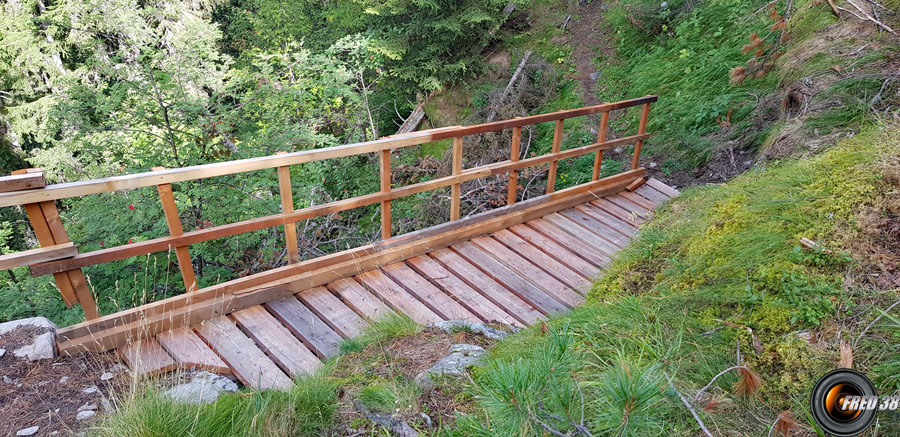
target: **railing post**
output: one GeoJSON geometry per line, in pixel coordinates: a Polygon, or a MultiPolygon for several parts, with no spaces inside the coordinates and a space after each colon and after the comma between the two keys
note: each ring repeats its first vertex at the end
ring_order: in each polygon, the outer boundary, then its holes
{"type": "MultiPolygon", "coordinates": [[[[55,201],[43,201],[45,202],[27,204],[23,205],[30,222],[40,245],[44,247],[67,243],[70,241],[61,221],[55,201]]],[[[99,311],[88,286],[83,273],[79,268],[78,269],[53,274],[63,299],[67,306],[71,306],[80,302],[87,320],[92,320],[99,317],[99,311]]],[[[13,175],[31,173],[41,171],[37,169],[24,169],[12,172],[13,175]]]]}
{"type": "MultiPolygon", "coordinates": [[[[644,103],[642,107],[642,111],[638,129],[638,135],[646,134],[646,128],[650,106],[650,103],[644,103]]],[[[639,159],[643,141],[639,140],[635,143],[633,159],[632,164],[632,169],[637,169],[639,165],[639,159]]]]}
{"type": "MultiPolygon", "coordinates": [[[[560,119],[556,121],[552,146],[552,153],[559,153],[561,146],[564,119],[560,119]]],[[[554,159],[550,164],[547,183],[547,188],[546,192],[549,194],[555,191],[555,185],[558,167],[558,160],[554,159]]]]}
{"type": "MultiPolygon", "coordinates": [[[[179,236],[184,234],[171,185],[169,183],[157,185],[157,188],[169,231],[171,236],[179,236]]],[[[175,246],[176,255],[186,292],[191,292],[197,289],[196,279],[188,247],[186,246],[175,246]]],[[[164,170],[164,167],[155,167],[151,170],[156,171],[164,170]]]]}
{"type": "MultiPolygon", "coordinates": [[[[459,175],[462,170],[463,137],[457,137],[453,139],[452,152],[452,175],[459,175]]],[[[451,186],[451,195],[450,220],[458,220],[460,216],[461,190],[461,183],[456,183],[451,186]]]]}
{"type": "MultiPolygon", "coordinates": [[[[391,191],[390,149],[381,151],[380,162],[380,191],[386,193],[391,191]]],[[[386,200],[381,202],[381,214],[382,240],[388,240],[391,236],[391,200],[386,200]]]]}
{"type": "MultiPolygon", "coordinates": [[[[282,166],[277,168],[282,211],[284,213],[289,213],[294,211],[294,206],[289,166],[282,166]]],[[[284,225],[285,241],[289,265],[300,261],[298,244],[295,221],[284,225]]],[[[277,154],[283,154],[288,153],[282,151],[277,154]]]]}
{"type": "MultiPolygon", "coordinates": [[[[510,160],[514,162],[520,160],[520,148],[522,127],[518,126],[513,128],[512,132],[511,147],[510,160]]],[[[513,170],[509,172],[508,192],[507,199],[507,205],[511,205],[515,203],[517,198],[518,176],[518,170],[513,170]]]]}
{"type": "MultiPolygon", "coordinates": [[[[597,140],[598,143],[603,143],[606,141],[608,126],[609,114],[608,110],[601,113],[601,117],[597,140]]],[[[592,180],[597,181],[600,176],[602,168],[603,150],[601,149],[596,152],[595,157],[592,176],[592,180]]]]}

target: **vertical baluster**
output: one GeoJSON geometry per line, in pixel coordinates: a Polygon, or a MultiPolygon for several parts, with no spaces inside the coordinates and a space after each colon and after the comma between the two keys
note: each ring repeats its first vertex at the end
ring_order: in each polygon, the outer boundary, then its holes
{"type": "MultiPolygon", "coordinates": [[[[638,130],[638,135],[646,134],[646,128],[650,106],[650,103],[644,103],[642,109],[638,130]]],[[[640,140],[635,143],[632,167],[632,169],[637,169],[639,165],[639,159],[643,141],[640,140]]]]}
{"type": "MultiPolygon", "coordinates": [[[[556,121],[552,146],[552,153],[558,153],[560,152],[562,137],[564,120],[561,119],[556,121]]],[[[557,176],[558,164],[558,160],[554,159],[550,164],[547,183],[547,194],[551,193],[555,191],[555,184],[557,176]]]]}
{"type": "MultiPolygon", "coordinates": [[[[58,212],[55,201],[45,201],[40,203],[24,204],[24,208],[40,245],[44,247],[70,242],[58,212]]],[[[71,306],[80,302],[86,318],[90,321],[99,317],[99,310],[81,269],[76,269],[58,273],[53,275],[63,299],[67,306],[71,306]]],[[[41,171],[38,169],[25,169],[12,172],[13,175],[41,171]]]]}
{"type": "MultiPolygon", "coordinates": [[[[452,175],[459,175],[462,170],[463,137],[457,137],[453,139],[452,152],[452,175]]],[[[456,183],[451,186],[451,195],[450,220],[458,220],[460,216],[461,190],[461,183],[456,183]]]]}
{"type": "MultiPolygon", "coordinates": [[[[512,133],[510,160],[514,162],[520,160],[520,149],[522,127],[514,127],[512,133]]],[[[511,205],[515,203],[517,199],[518,173],[518,170],[513,170],[509,172],[509,177],[507,201],[507,205],[511,205]]]]}
{"type": "MultiPolygon", "coordinates": [[[[608,110],[601,113],[601,117],[597,140],[598,143],[603,143],[606,141],[608,126],[609,114],[608,110]]],[[[603,150],[598,150],[595,155],[592,178],[592,180],[598,180],[601,174],[603,155],[603,150]]]]}
{"type": "MultiPolygon", "coordinates": [[[[172,189],[171,184],[159,184],[157,188],[166,220],[171,236],[179,236],[184,233],[177,208],[172,189]]],[[[196,279],[191,260],[188,247],[186,246],[176,246],[175,251],[186,292],[191,292],[197,289],[196,279]]],[[[159,171],[165,169],[162,167],[154,167],[153,171],[159,171]]]]}
{"type": "MultiPolygon", "coordinates": [[[[294,211],[294,206],[289,166],[282,166],[277,168],[278,179],[282,210],[283,213],[289,213],[294,211]]],[[[285,240],[288,259],[288,263],[292,264],[300,261],[295,221],[284,225],[285,240]]],[[[278,152],[278,154],[283,154],[288,152],[278,152]]]]}
{"type": "MultiPolygon", "coordinates": [[[[381,191],[386,193],[391,191],[390,149],[381,151],[380,162],[380,187],[381,191]]],[[[382,240],[388,240],[391,236],[391,200],[386,200],[381,202],[381,214],[382,240]]]]}

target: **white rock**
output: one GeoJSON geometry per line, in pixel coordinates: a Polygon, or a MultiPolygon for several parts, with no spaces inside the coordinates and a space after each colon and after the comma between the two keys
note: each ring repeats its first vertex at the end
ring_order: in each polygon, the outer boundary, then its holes
{"type": "Polygon", "coordinates": [[[17,431],[16,436],[30,436],[35,435],[38,431],[40,427],[38,426],[33,426],[28,428],[27,428],[17,431]]]}
{"type": "Polygon", "coordinates": [[[462,376],[467,368],[477,364],[482,358],[486,354],[486,350],[480,346],[467,344],[456,344],[451,346],[449,354],[442,358],[431,367],[419,373],[415,378],[415,382],[424,388],[429,388],[435,386],[431,377],[434,375],[449,375],[462,376]]]}
{"type": "Polygon", "coordinates": [[[0,348],[0,357],[4,356],[6,351],[6,349],[4,349],[0,348]]]}
{"type": "Polygon", "coordinates": [[[92,403],[88,403],[78,408],[77,412],[85,411],[89,411],[87,410],[94,411],[98,409],[97,405],[92,403]]]}
{"type": "Polygon", "coordinates": [[[90,387],[86,387],[83,391],[83,393],[88,394],[96,393],[98,391],[98,387],[96,386],[88,386],[90,387]]]}
{"type": "Polygon", "coordinates": [[[648,165],[649,168],[653,168],[657,167],[658,164],[655,162],[650,162],[648,165]]]}
{"type": "Polygon", "coordinates": [[[2,377],[2,381],[5,383],[9,384],[13,383],[13,380],[8,377],[7,375],[3,375],[2,377]]]}
{"type": "Polygon", "coordinates": [[[22,326],[28,326],[40,328],[47,328],[55,331],[57,327],[53,322],[43,317],[32,317],[34,318],[29,318],[0,323],[0,335],[4,335],[22,326]]]}
{"type": "Polygon", "coordinates": [[[86,420],[92,418],[97,413],[93,410],[85,410],[77,413],[75,419],[81,421],[86,420]]]}
{"type": "Polygon", "coordinates": [[[201,371],[196,373],[190,382],[177,385],[166,391],[164,395],[176,401],[189,404],[203,404],[215,402],[222,392],[237,392],[238,386],[228,378],[205,371],[201,371]]]}
{"type": "Polygon", "coordinates": [[[111,379],[115,376],[111,373],[109,372],[105,372],[99,376],[101,381],[106,381],[111,379]]]}
{"type": "Polygon", "coordinates": [[[56,355],[56,350],[55,331],[46,332],[36,337],[30,345],[23,346],[12,353],[19,358],[24,358],[30,361],[34,361],[42,359],[53,359],[56,355]]]}
{"type": "Polygon", "coordinates": [[[64,384],[68,382],[69,378],[68,376],[64,376],[60,378],[59,382],[60,384],[64,384]]]}
{"type": "MultiPolygon", "coordinates": [[[[473,322],[466,320],[448,320],[433,323],[430,326],[440,329],[447,333],[451,333],[461,331],[467,331],[475,334],[479,334],[492,339],[503,339],[511,333],[509,332],[493,328],[481,322],[473,322]]],[[[515,328],[510,327],[511,330],[515,328]]]]}

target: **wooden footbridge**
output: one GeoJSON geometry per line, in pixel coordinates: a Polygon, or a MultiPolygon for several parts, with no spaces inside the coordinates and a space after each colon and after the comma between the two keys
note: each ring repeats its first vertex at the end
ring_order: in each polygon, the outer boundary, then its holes
{"type": "Polygon", "coordinates": [[[0,206],[24,205],[41,248],[0,257],[0,269],[28,265],[33,275],[53,275],[66,305],[81,304],[87,321],[58,330],[58,349],[62,353],[117,350],[123,360],[138,374],[155,374],[178,368],[200,368],[221,373],[232,373],[248,386],[284,388],[291,384],[290,376],[310,372],[337,353],[340,340],[358,335],[370,322],[392,312],[400,312],[423,324],[441,320],[462,319],[527,326],[552,313],[562,312],[582,303],[591,282],[657,206],[679,193],[657,180],[645,178],[639,160],[650,105],[655,96],[472,126],[433,129],[356,144],[101,179],[45,186],[39,169],[22,170],[0,182],[0,206]],[[69,239],[55,205],[57,199],[156,186],[171,234],[142,242],[81,253],[69,239]],[[279,177],[282,213],[184,233],[172,191],[172,183],[274,168],[279,177]],[[101,263],[174,249],[187,293],[113,314],[100,315],[81,268],[101,263]],[[289,261],[288,265],[198,290],[189,251],[190,244],[283,225],[289,261]],[[375,152],[380,156],[381,190],[376,193],[295,210],[288,166],[375,152]],[[372,204],[381,206],[382,239],[372,244],[308,260],[299,260],[295,222],[372,204]],[[391,150],[452,138],[452,175],[398,188],[391,185],[391,150]],[[391,236],[391,200],[448,186],[451,190],[450,222],[398,236],[391,236]],[[508,173],[507,206],[460,219],[460,187],[463,182],[508,173]],[[463,137],[512,129],[510,160],[463,169],[463,137]],[[564,119],[600,113],[598,142],[561,151],[564,119]],[[591,153],[595,155],[592,180],[576,186],[555,191],[558,161],[591,153]],[[547,122],[556,123],[551,154],[521,158],[520,144],[522,127],[547,122]],[[549,164],[547,194],[517,202],[518,170],[549,164]],[[607,140],[609,112],[639,105],[642,110],[637,134],[607,140]],[[599,178],[604,150],[634,144],[631,169],[609,177],[599,178]]]}

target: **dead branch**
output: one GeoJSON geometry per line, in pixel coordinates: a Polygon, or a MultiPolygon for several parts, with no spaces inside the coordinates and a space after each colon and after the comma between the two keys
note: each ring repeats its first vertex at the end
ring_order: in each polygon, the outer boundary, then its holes
{"type": "MultiPolygon", "coordinates": [[[[517,81],[521,73],[533,51],[529,50],[524,54],[520,63],[500,97],[497,100],[498,103],[503,102],[509,94],[517,81]]],[[[497,115],[497,110],[493,109],[487,118],[485,122],[488,123],[493,121],[497,115]]]]}
{"type": "Polygon", "coordinates": [[[665,374],[669,384],[670,389],[678,396],[682,403],[689,411],[693,417],[707,437],[714,437],[713,435],[705,425],[700,417],[696,411],[687,399],[678,391],[669,375],[665,374]]]}
{"type": "Polygon", "coordinates": [[[832,10],[833,14],[837,17],[840,18],[840,14],[836,6],[833,2],[833,0],[826,0],[828,4],[832,10]]]}
{"type": "Polygon", "coordinates": [[[742,369],[749,370],[749,368],[745,366],[741,365],[737,365],[726,369],[721,372],[712,378],[710,382],[700,390],[698,392],[695,397],[693,402],[696,403],[698,402],[702,394],[721,376],[728,372],[733,370],[742,369]]]}
{"type": "Polygon", "coordinates": [[[895,31],[891,28],[882,22],[871,16],[863,9],[856,4],[851,0],[846,1],[855,8],[859,12],[859,16],[857,13],[842,7],[836,5],[837,9],[844,11],[850,14],[863,21],[870,21],[875,24],[879,27],[891,33],[895,33],[895,31]]]}

